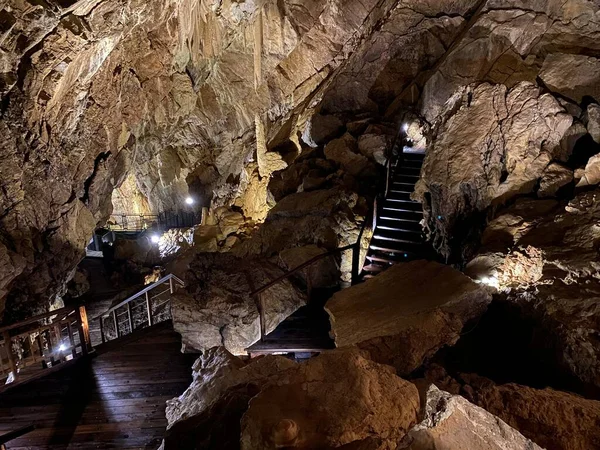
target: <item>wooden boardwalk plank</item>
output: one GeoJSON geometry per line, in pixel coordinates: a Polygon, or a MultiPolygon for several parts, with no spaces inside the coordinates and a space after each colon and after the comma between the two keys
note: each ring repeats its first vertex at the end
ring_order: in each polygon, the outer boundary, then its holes
{"type": "Polygon", "coordinates": [[[95,359],[84,360],[48,376],[8,390],[0,394],[0,432],[14,429],[33,422],[37,428],[32,432],[9,443],[10,449],[134,449],[157,448],[166,429],[165,401],[179,395],[188,387],[191,381],[191,367],[196,356],[180,354],[181,343],[179,335],[173,332],[171,323],[164,323],[133,333],[140,335],[138,339],[132,336],[120,343],[112,343],[100,348],[95,359]]]}

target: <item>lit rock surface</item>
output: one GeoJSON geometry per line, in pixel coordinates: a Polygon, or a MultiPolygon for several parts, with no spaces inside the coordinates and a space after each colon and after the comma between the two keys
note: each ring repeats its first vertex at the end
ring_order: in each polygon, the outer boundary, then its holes
{"type": "Polygon", "coordinates": [[[464,375],[464,377],[469,384],[473,397],[472,401],[492,414],[497,416],[535,442],[548,450],[585,450],[595,448],[600,440],[600,401],[585,399],[576,395],[551,389],[536,389],[516,384],[497,385],[484,378],[464,375]]]}
{"type": "MultiPolygon", "coordinates": [[[[424,201],[429,215],[428,225],[435,239],[434,244],[444,254],[449,256],[466,250],[463,240],[468,241],[467,230],[460,230],[462,217],[476,214],[492,205],[501,203],[519,194],[531,192],[553,158],[553,152],[559,152],[559,143],[573,120],[550,94],[543,94],[537,86],[529,83],[521,83],[509,90],[503,85],[482,84],[471,93],[465,92],[447,107],[447,114],[437,133],[437,138],[427,153],[421,179],[416,188],[418,197],[424,201]]],[[[476,233],[477,221],[466,226],[476,233]]]]}
{"type": "Polygon", "coordinates": [[[366,358],[356,349],[327,352],[298,366],[294,369],[280,374],[276,382],[262,388],[260,393],[253,398],[242,420],[241,450],[268,448],[273,443],[280,448],[286,445],[303,448],[337,448],[374,437],[382,438],[389,445],[395,444],[416,422],[419,409],[418,391],[414,385],[398,377],[391,367],[375,363],[366,358]],[[290,434],[281,433],[282,420],[293,421],[297,432],[290,434]]]}
{"type": "MultiPolygon", "coordinates": [[[[215,346],[224,346],[232,353],[241,355],[246,354],[245,349],[260,339],[260,320],[258,306],[255,298],[249,296],[251,292],[276,278],[284,273],[278,266],[263,260],[241,259],[226,253],[203,253],[197,255],[191,262],[186,277],[186,289],[188,293],[176,296],[172,303],[174,329],[182,335],[182,341],[187,351],[198,350],[202,351],[215,346]]],[[[284,280],[261,294],[264,304],[266,332],[270,333],[286,318],[306,303],[306,296],[288,280],[284,280]]]]}
{"type": "Polygon", "coordinates": [[[598,262],[598,243],[600,239],[600,231],[597,225],[600,215],[597,190],[580,194],[568,203],[551,200],[523,199],[505,210],[491,222],[483,235],[483,245],[480,255],[469,265],[472,270],[479,266],[482,271],[467,271],[477,278],[485,277],[495,281],[500,289],[515,288],[506,291],[507,299],[522,306],[523,314],[553,335],[553,346],[558,364],[587,385],[600,387],[600,347],[595,336],[600,318],[600,266],[598,262]]]}
{"type": "Polygon", "coordinates": [[[222,448],[260,449],[288,445],[303,448],[337,448],[351,444],[358,445],[373,438],[380,439],[388,445],[394,445],[416,423],[419,409],[419,396],[415,386],[397,376],[391,367],[378,364],[368,359],[356,349],[330,351],[303,363],[295,363],[285,358],[270,356],[245,363],[229,354],[221,348],[214,348],[207,351],[194,365],[194,382],[180,397],[167,402],[167,414],[169,428],[164,444],[164,449],[183,448],[197,448],[208,449],[216,442],[222,448]]]}
{"type": "Polygon", "coordinates": [[[506,423],[483,409],[470,403],[462,397],[442,391],[432,385],[427,391],[424,420],[408,434],[404,448],[411,450],[429,450],[464,449],[493,450],[542,450],[542,448],[511,427],[506,423]]]}
{"type": "Polygon", "coordinates": [[[538,196],[543,197],[550,197],[555,195],[559,190],[561,188],[567,185],[573,181],[573,171],[570,169],[558,163],[551,163],[543,172],[538,191],[538,196]]]}
{"type": "Polygon", "coordinates": [[[458,339],[464,324],[482,315],[491,299],[491,295],[484,287],[475,283],[458,271],[435,262],[416,261],[396,265],[364,283],[339,291],[325,305],[330,317],[332,331],[337,347],[356,345],[369,351],[374,360],[383,363],[393,365],[400,375],[408,375],[442,347],[454,344],[458,339]]]}
{"type": "Polygon", "coordinates": [[[582,55],[559,53],[551,53],[545,59],[539,75],[543,82],[551,91],[556,92],[580,103],[585,95],[600,99],[600,59],[582,55]]]}

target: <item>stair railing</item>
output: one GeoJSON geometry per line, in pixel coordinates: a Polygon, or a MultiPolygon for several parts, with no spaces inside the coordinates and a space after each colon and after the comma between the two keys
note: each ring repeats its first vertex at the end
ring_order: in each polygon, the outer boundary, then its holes
{"type": "Polygon", "coordinates": [[[184,287],[185,283],[175,275],[169,274],[130,297],[109,309],[94,319],[99,321],[102,343],[127,335],[137,329],[155,324],[172,318],[171,307],[171,298],[177,287],[184,287]],[[110,326],[105,325],[105,319],[109,319],[110,326]],[[107,333],[112,329],[113,333],[107,333]]]}
{"type": "Polygon", "coordinates": [[[0,328],[0,382],[6,385],[19,383],[45,375],[49,369],[57,368],[61,363],[74,360],[88,354],[92,349],[86,311],[84,306],[70,306],[36,316],[29,319],[0,328]]]}

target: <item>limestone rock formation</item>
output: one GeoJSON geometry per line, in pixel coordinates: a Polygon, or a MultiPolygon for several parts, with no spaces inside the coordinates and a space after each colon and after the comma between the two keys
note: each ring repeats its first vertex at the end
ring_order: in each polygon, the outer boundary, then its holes
{"type": "MultiPolygon", "coordinates": [[[[422,178],[416,188],[418,197],[425,202],[429,215],[428,225],[435,239],[435,245],[446,256],[465,251],[464,244],[469,242],[461,221],[519,194],[531,192],[560,148],[559,143],[573,121],[551,94],[543,94],[537,86],[529,83],[521,83],[509,90],[503,85],[481,84],[472,91],[465,91],[447,106],[444,120],[437,130],[435,140],[427,154],[422,173],[422,178]]],[[[477,232],[477,221],[469,225],[470,233],[477,232]]]]}
{"type": "Polygon", "coordinates": [[[547,450],[583,450],[597,447],[600,440],[600,401],[585,399],[576,395],[551,389],[536,389],[515,384],[496,385],[488,380],[477,377],[464,375],[473,397],[472,401],[490,413],[495,415],[547,450]]]}
{"type": "Polygon", "coordinates": [[[221,348],[213,348],[204,353],[194,366],[194,381],[182,396],[167,402],[167,415],[169,426],[163,449],[184,448],[207,448],[218,443],[219,448],[255,449],[289,445],[302,448],[337,448],[378,438],[391,445],[399,441],[416,422],[419,409],[419,397],[416,387],[398,377],[391,368],[370,361],[357,349],[337,350],[325,353],[306,362],[296,363],[281,357],[269,356],[245,363],[229,354],[221,348]],[[220,423],[214,423],[218,416],[220,423]]]}
{"type": "Polygon", "coordinates": [[[411,450],[477,449],[486,450],[542,450],[542,448],[525,437],[506,423],[483,409],[470,403],[462,397],[444,392],[432,385],[427,392],[424,420],[409,433],[404,448],[411,450]]]}
{"type": "MultiPolygon", "coordinates": [[[[256,255],[273,256],[285,249],[298,246],[315,245],[327,249],[333,249],[356,243],[361,224],[369,208],[356,194],[340,188],[321,190],[291,194],[279,201],[269,214],[264,224],[247,240],[234,249],[235,254],[241,258],[256,255]]],[[[343,278],[348,279],[351,271],[351,255],[347,254],[343,256],[340,269],[343,278]]]]}
{"type": "MultiPolygon", "coordinates": [[[[180,333],[186,350],[205,350],[215,346],[224,346],[232,353],[241,355],[246,354],[245,349],[260,339],[260,320],[258,299],[250,296],[251,292],[284,273],[277,265],[261,259],[242,259],[226,253],[200,253],[190,263],[189,270],[186,275],[186,294],[179,295],[172,302],[172,311],[175,330],[180,333]]],[[[265,327],[267,334],[272,331],[286,318],[306,303],[306,295],[288,280],[284,280],[261,294],[265,318],[265,327]]]]}
{"type": "Polygon", "coordinates": [[[375,361],[394,366],[400,375],[407,375],[422,365],[425,360],[441,348],[456,343],[465,324],[483,313],[492,297],[487,290],[456,270],[435,262],[415,261],[396,265],[371,280],[336,293],[326,304],[337,348],[355,344],[369,351],[375,361]]]}
{"type": "Polygon", "coordinates": [[[542,175],[538,192],[538,196],[543,197],[550,197],[555,195],[560,189],[573,181],[573,171],[563,165],[556,163],[552,163],[547,166],[542,175]]]}
{"type": "Polygon", "coordinates": [[[597,99],[600,98],[600,90],[598,86],[600,79],[598,75],[600,68],[600,59],[595,58],[582,55],[563,53],[551,53],[545,59],[539,75],[545,85],[549,87],[551,91],[561,94],[581,104],[584,96],[590,96],[597,99]]]}
{"type": "MultiPolygon", "coordinates": [[[[340,280],[340,276],[339,269],[334,257],[326,257],[302,270],[299,274],[311,288],[321,288],[334,287],[338,285],[340,280]]],[[[302,247],[296,247],[283,250],[279,255],[280,260],[286,270],[291,270],[327,252],[315,245],[309,245],[302,247]]]]}
{"type": "Polygon", "coordinates": [[[596,225],[599,217],[598,191],[583,192],[567,204],[552,200],[523,199],[501,213],[490,223],[483,236],[483,246],[478,257],[471,263],[469,272],[474,278],[493,280],[501,290],[507,289],[506,294],[507,300],[523,306],[523,314],[530,317],[552,336],[558,365],[563,367],[583,382],[591,386],[600,386],[600,348],[595,337],[600,315],[598,300],[600,296],[598,253],[600,235],[596,225]],[[521,257],[511,256],[506,252],[521,253],[521,257]],[[531,248],[528,254],[518,248],[531,248]]]}
{"type": "Polygon", "coordinates": [[[401,439],[416,422],[419,409],[419,399],[416,386],[399,378],[391,367],[375,363],[367,359],[355,348],[342,351],[333,351],[325,353],[298,366],[293,370],[280,374],[276,382],[266,386],[252,400],[242,420],[241,450],[267,448],[274,443],[276,447],[322,448],[333,449],[375,437],[381,438],[390,445],[401,439]],[[289,421],[295,429],[285,433],[280,432],[283,421],[289,421]]]}

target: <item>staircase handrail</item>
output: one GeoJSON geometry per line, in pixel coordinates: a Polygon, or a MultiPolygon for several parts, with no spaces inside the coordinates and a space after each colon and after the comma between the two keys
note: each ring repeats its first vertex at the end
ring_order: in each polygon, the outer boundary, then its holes
{"type": "Polygon", "coordinates": [[[344,251],[350,250],[355,248],[357,244],[355,243],[343,247],[337,248],[333,250],[323,253],[319,254],[296,267],[288,271],[266,284],[250,293],[250,296],[253,297],[265,291],[271,287],[288,278],[299,271],[309,266],[310,266],[318,261],[327,257],[333,256],[344,251]]]}
{"type": "Polygon", "coordinates": [[[29,324],[34,323],[43,319],[54,316],[63,315],[62,320],[76,310],[79,306],[68,306],[45,313],[37,315],[25,320],[1,327],[0,328],[0,334],[6,331],[9,331],[29,324]]]}
{"type": "Polygon", "coordinates": [[[184,282],[174,274],[169,274],[150,285],[133,295],[124,300],[118,304],[110,308],[104,312],[94,318],[94,320],[103,318],[107,318],[112,312],[126,305],[132,301],[137,299],[159,286],[172,279],[178,283],[183,287],[186,286],[184,282]]]}

